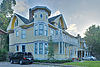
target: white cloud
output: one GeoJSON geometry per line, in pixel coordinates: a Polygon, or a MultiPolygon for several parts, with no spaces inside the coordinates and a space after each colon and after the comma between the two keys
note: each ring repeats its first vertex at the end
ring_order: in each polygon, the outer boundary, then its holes
{"type": "Polygon", "coordinates": [[[29,7],[26,1],[24,0],[16,0],[16,4],[13,8],[15,13],[19,13],[23,15],[23,12],[25,16],[25,12],[28,12],[29,7]]]}
{"type": "Polygon", "coordinates": [[[76,24],[70,24],[68,27],[67,32],[68,32],[72,35],[76,36],[78,33],[77,27],[76,24]]]}
{"type": "Polygon", "coordinates": [[[62,13],[58,10],[59,11],[57,11],[49,16],[49,18],[60,14],[62,13]]]}

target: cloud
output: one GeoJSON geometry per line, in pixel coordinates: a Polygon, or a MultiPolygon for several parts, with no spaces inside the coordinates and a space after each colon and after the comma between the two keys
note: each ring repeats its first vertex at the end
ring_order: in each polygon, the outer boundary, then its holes
{"type": "Polygon", "coordinates": [[[68,27],[67,32],[68,32],[72,35],[76,36],[78,33],[77,27],[76,24],[70,24],[68,27]]]}
{"type": "Polygon", "coordinates": [[[60,14],[62,13],[58,10],[59,11],[57,11],[49,16],[49,18],[60,14]]]}
{"type": "Polygon", "coordinates": [[[29,7],[26,1],[24,0],[16,0],[16,4],[13,8],[15,13],[21,13],[19,14],[25,15],[25,11],[26,12],[28,12],[29,7]],[[23,13],[24,13],[24,14],[23,14],[23,13]]]}

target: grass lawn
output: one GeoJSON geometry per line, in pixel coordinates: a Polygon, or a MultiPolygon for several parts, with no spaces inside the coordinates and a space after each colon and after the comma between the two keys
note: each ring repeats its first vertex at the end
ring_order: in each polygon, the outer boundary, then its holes
{"type": "Polygon", "coordinates": [[[64,63],[64,65],[70,65],[79,66],[92,67],[100,67],[100,61],[85,61],[81,62],[74,62],[68,63],[64,63]]]}

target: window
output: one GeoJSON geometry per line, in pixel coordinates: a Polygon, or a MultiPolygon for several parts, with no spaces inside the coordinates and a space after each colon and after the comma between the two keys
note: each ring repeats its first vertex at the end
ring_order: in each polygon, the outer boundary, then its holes
{"type": "Polygon", "coordinates": [[[38,54],[38,46],[36,42],[35,45],[35,54],[38,54]]]}
{"type": "Polygon", "coordinates": [[[36,29],[34,35],[37,36],[38,32],[36,29]]]}
{"type": "Polygon", "coordinates": [[[16,30],[16,38],[18,35],[18,30],[16,30]]]}
{"type": "Polygon", "coordinates": [[[16,19],[15,24],[15,26],[18,26],[18,19],[16,19]]]}
{"type": "Polygon", "coordinates": [[[62,54],[62,42],[60,42],[60,54],[62,54]]]}
{"type": "Polygon", "coordinates": [[[25,45],[22,45],[22,52],[25,52],[25,45]]]}
{"type": "Polygon", "coordinates": [[[41,13],[40,15],[41,19],[43,17],[41,13]]]}
{"type": "Polygon", "coordinates": [[[56,30],[56,35],[58,35],[58,30],[56,30]]]}
{"type": "Polygon", "coordinates": [[[39,24],[39,35],[43,35],[43,24],[39,24]]]}
{"type": "Polygon", "coordinates": [[[49,31],[45,30],[45,35],[48,36],[48,32],[49,31]]]}
{"type": "Polygon", "coordinates": [[[26,34],[25,30],[21,30],[21,37],[23,40],[26,36],[26,34]]]}
{"type": "Polygon", "coordinates": [[[38,25],[36,23],[34,30],[35,28],[34,33],[34,35],[37,36],[38,34],[38,25]]]}
{"type": "Polygon", "coordinates": [[[20,46],[16,45],[16,51],[19,51],[19,47],[20,46]]]}
{"type": "Polygon", "coordinates": [[[35,15],[35,18],[37,18],[37,15],[35,15]]]}
{"type": "Polygon", "coordinates": [[[45,54],[48,54],[48,44],[46,42],[44,46],[45,50],[45,54]]]}
{"type": "Polygon", "coordinates": [[[46,14],[46,20],[48,18],[46,14]]]}
{"type": "Polygon", "coordinates": [[[43,43],[39,43],[39,54],[43,54],[43,43]]]}
{"type": "Polygon", "coordinates": [[[44,30],[44,35],[48,36],[48,34],[47,25],[44,26],[45,32],[44,30]]]}

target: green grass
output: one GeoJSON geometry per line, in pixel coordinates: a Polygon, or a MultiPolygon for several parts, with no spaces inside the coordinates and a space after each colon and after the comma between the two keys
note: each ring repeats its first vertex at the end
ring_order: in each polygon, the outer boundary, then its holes
{"type": "Polygon", "coordinates": [[[79,66],[92,67],[100,67],[100,61],[85,61],[81,62],[74,62],[68,63],[64,63],[64,65],[70,65],[79,66]]]}

